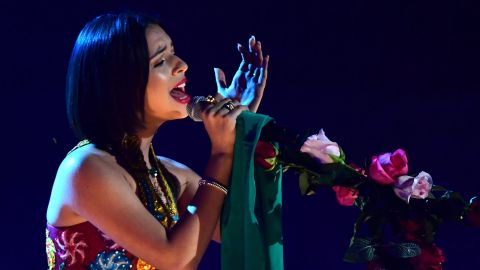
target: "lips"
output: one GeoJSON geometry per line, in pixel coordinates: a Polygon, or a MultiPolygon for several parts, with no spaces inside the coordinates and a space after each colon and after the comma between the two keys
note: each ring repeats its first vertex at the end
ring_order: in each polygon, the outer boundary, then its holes
{"type": "Polygon", "coordinates": [[[175,89],[176,88],[181,88],[184,92],[184,90],[187,80],[185,77],[184,79],[180,80],[173,88],[175,89]]]}
{"type": "Polygon", "coordinates": [[[185,92],[186,81],[187,81],[185,77],[184,79],[180,80],[170,92],[170,95],[178,102],[182,104],[186,104],[190,101],[191,97],[187,94],[185,92]]]}

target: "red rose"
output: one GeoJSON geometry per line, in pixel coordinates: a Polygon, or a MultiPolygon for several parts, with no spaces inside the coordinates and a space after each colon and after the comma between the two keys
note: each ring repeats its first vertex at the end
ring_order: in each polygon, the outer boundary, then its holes
{"type": "Polygon", "coordinates": [[[369,174],[370,178],[374,180],[380,184],[388,185],[393,184],[397,181],[394,179],[399,176],[407,174],[408,170],[408,162],[405,151],[401,149],[397,149],[393,154],[389,153],[386,153],[379,156],[372,156],[372,162],[369,169],[369,174]]]}
{"type": "Polygon", "coordinates": [[[425,246],[420,245],[421,251],[420,255],[413,257],[409,259],[410,264],[417,270],[442,270],[442,266],[445,261],[445,257],[442,250],[433,243],[425,246]]]}
{"type": "Polygon", "coordinates": [[[467,212],[467,219],[471,225],[475,226],[476,227],[480,227],[480,197],[476,196],[471,199],[469,205],[467,212]]]}
{"type": "Polygon", "coordinates": [[[258,141],[255,149],[254,156],[254,160],[255,164],[256,164],[266,169],[266,170],[270,170],[274,168],[277,163],[277,160],[278,150],[272,143],[263,141],[258,141]]]}
{"type": "Polygon", "coordinates": [[[405,241],[414,242],[419,243],[423,241],[422,236],[422,228],[425,226],[424,223],[418,220],[408,219],[410,220],[403,220],[399,221],[400,228],[400,233],[403,237],[405,241]]]}
{"type": "Polygon", "coordinates": [[[342,186],[334,186],[331,188],[335,191],[337,200],[340,205],[345,206],[352,206],[357,198],[358,198],[359,191],[353,188],[346,187],[342,186]]]}

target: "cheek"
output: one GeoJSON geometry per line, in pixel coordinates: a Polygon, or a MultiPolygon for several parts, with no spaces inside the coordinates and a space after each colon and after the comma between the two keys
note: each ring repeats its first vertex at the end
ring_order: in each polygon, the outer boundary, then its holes
{"type": "Polygon", "coordinates": [[[169,89],[167,89],[167,85],[166,80],[157,75],[155,76],[150,76],[148,81],[145,96],[145,108],[147,112],[153,112],[157,111],[165,106],[169,101],[169,89]]]}

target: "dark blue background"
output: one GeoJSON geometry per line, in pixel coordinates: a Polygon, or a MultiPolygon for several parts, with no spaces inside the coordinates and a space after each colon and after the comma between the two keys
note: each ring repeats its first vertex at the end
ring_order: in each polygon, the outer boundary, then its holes
{"type": "MultiPolygon", "coordinates": [[[[1,101],[2,171],[1,175],[2,191],[2,269],[41,269],[46,267],[44,240],[45,214],[51,187],[59,162],[76,142],[67,125],[65,114],[64,93],[66,67],[75,38],[84,24],[103,12],[127,8],[160,14],[180,56],[189,64],[187,91],[193,95],[206,95],[215,91],[213,67],[222,67],[230,79],[240,62],[235,43],[245,43],[252,33],[261,41],[265,52],[271,55],[268,85],[259,112],[273,116],[283,125],[298,128],[324,128],[328,136],[344,147],[348,161],[363,164],[371,155],[403,147],[407,152],[413,173],[424,170],[432,174],[435,183],[460,192],[468,198],[479,193],[480,133],[478,128],[480,111],[480,11],[474,0],[438,1],[314,1],[298,0],[294,1],[207,2],[201,1],[85,1],[1,3],[1,101]]],[[[357,269],[361,267],[342,262],[358,209],[339,207],[332,191],[323,188],[316,197],[300,197],[294,174],[284,176],[284,233],[286,269],[357,269]]],[[[202,173],[209,150],[208,138],[201,125],[187,119],[165,124],[154,141],[158,153],[179,161],[202,173]]],[[[479,249],[480,231],[454,224],[443,224],[438,233],[438,245],[444,249],[447,259],[445,269],[480,269],[479,249]]],[[[219,245],[211,244],[200,269],[219,269],[219,245]]]]}

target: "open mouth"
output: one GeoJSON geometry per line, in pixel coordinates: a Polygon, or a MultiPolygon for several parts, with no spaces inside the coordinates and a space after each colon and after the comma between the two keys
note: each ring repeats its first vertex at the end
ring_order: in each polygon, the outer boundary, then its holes
{"type": "Polygon", "coordinates": [[[183,104],[187,104],[190,101],[191,97],[187,94],[185,93],[186,79],[182,79],[170,92],[170,95],[178,102],[183,104]]]}

